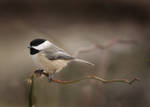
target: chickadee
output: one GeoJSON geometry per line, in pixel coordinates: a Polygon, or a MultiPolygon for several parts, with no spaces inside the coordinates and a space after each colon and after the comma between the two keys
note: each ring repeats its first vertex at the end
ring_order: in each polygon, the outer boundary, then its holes
{"type": "Polygon", "coordinates": [[[89,64],[91,65],[95,65],[94,64],[84,60],[80,59],[78,59],[70,55],[62,49],[53,44],[49,41],[44,39],[35,39],[30,42],[30,46],[27,48],[30,48],[30,54],[35,64],[38,68],[38,71],[41,72],[45,71],[46,72],[49,74],[48,80],[50,81],[52,77],[53,77],[55,73],[57,73],[63,69],[63,68],[67,66],[68,63],[72,61],[76,61],[89,64]]]}

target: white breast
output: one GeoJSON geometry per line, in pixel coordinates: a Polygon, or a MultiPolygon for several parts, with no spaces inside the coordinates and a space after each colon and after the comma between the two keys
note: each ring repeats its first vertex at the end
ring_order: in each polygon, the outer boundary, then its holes
{"type": "Polygon", "coordinates": [[[36,55],[31,55],[32,59],[36,66],[40,69],[42,69],[42,65],[39,60],[38,55],[39,54],[34,54],[36,55]]]}

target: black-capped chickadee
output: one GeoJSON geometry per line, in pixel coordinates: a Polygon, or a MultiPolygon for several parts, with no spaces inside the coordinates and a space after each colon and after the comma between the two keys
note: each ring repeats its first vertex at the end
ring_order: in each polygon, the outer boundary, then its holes
{"type": "Polygon", "coordinates": [[[68,63],[72,61],[76,61],[86,63],[91,65],[95,65],[94,64],[84,60],[80,59],[78,59],[70,55],[62,49],[53,44],[49,41],[44,39],[35,39],[30,42],[30,46],[27,48],[30,48],[30,55],[31,55],[33,60],[35,64],[38,68],[38,71],[41,72],[45,71],[46,72],[49,74],[48,80],[50,81],[52,77],[53,77],[55,73],[57,73],[62,70],[65,66],[67,66],[68,63]]]}

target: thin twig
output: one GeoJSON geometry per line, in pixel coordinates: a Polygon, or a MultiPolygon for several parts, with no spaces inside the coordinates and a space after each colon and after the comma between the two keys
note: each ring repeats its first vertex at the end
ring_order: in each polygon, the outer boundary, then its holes
{"type": "Polygon", "coordinates": [[[73,56],[77,57],[79,54],[88,52],[97,48],[97,49],[104,50],[108,49],[115,45],[120,44],[137,44],[137,41],[135,40],[125,40],[119,39],[115,39],[113,40],[107,44],[103,45],[104,44],[93,44],[87,47],[83,47],[78,50],[77,50],[73,56]]]}
{"type": "MultiPolygon", "coordinates": [[[[105,84],[106,83],[124,83],[131,84],[135,82],[135,81],[139,81],[141,79],[137,78],[134,78],[134,79],[130,81],[125,79],[120,79],[106,80],[95,75],[90,75],[92,76],[84,76],[83,78],[74,80],[62,81],[64,80],[58,80],[52,79],[51,83],[52,82],[60,84],[64,84],[64,85],[76,83],[81,81],[84,80],[90,79],[97,80],[105,84]]],[[[42,74],[48,77],[49,75],[47,73],[43,72],[42,74]]]]}
{"type": "Polygon", "coordinates": [[[52,79],[52,83],[53,82],[60,84],[65,84],[63,85],[71,84],[79,82],[83,80],[92,79],[97,80],[105,84],[106,83],[124,83],[131,84],[135,82],[136,81],[140,81],[138,80],[140,79],[136,78],[130,81],[125,79],[118,79],[110,80],[106,80],[102,78],[95,76],[86,76],[80,79],[67,81],[58,80],[52,79]]]}

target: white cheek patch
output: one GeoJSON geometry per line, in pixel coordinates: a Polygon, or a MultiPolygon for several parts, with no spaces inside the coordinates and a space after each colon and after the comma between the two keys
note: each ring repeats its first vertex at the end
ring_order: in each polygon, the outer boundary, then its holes
{"type": "Polygon", "coordinates": [[[34,48],[38,50],[42,50],[48,48],[53,44],[48,41],[46,41],[40,45],[36,46],[31,46],[34,48]]]}

